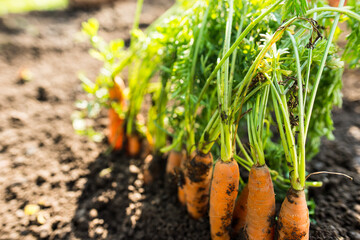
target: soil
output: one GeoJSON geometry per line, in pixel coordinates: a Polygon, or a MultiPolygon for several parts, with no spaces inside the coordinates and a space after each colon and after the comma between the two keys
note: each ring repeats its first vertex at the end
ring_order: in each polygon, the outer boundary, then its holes
{"type": "MultiPolygon", "coordinates": [[[[101,64],[88,56],[88,44],[81,42],[78,34],[82,21],[95,16],[101,23],[100,33],[105,39],[124,38],[129,43],[129,33],[137,1],[123,0],[99,9],[85,10],[70,10],[5,16],[0,18],[0,166],[0,239],[199,239],[210,239],[208,219],[197,221],[190,219],[173,194],[169,194],[161,178],[148,187],[143,186],[142,159],[128,158],[122,152],[107,154],[107,143],[95,144],[86,138],[75,134],[72,127],[71,120],[75,100],[85,97],[76,74],[82,70],[91,78],[95,77],[101,64]],[[37,204],[41,210],[36,214],[28,217],[23,210],[29,204],[37,204]],[[18,77],[27,72],[31,74],[30,82],[18,77]]],[[[311,239],[360,239],[360,72],[347,70],[344,75],[344,107],[334,111],[336,141],[324,140],[319,155],[308,165],[308,171],[332,171],[345,173],[355,178],[353,182],[341,176],[331,175],[312,176],[311,180],[323,180],[323,188],[310,189],[309,197],[315,201],[316,207],[313,223],[311,227],[311,239]]],[[[145,27],[170,6],[172,2],[165,0],[145,1],[141,25],[145,27]]],[[[108,121],[105,117],[98,120],[99,127],[105,127],[108,121]]]]}

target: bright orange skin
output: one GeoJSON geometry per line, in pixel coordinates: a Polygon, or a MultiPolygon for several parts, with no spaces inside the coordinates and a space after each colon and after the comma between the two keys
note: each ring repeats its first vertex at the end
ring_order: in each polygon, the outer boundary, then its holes
{"type": "Polygon", "coordinates": [[[208,208],[209,198],[209,191],[211,179],[212,170],[213,162],[213,158],[211,153],[205,154],[199,153],[201,152],[196,152],[196,155],[191,160],[187,162],[185,170],[185,186],[186,204],[188,213],[195,219],[199,219],[205,215],[208,208]]]}
{"type": "Polygon", "coordinates": [[[239,170],[238,165],[234,159],[229,162],[224,162],[221,160],[217,161],[214,167],[213,177],[212,180],[210,194],[210,207],[209,212],[211,232],[211,236],[212,240],[226,240],[230,239],[229,231],[231,228],[232,214],[233,214],[237,193],[239,182],[239,170]]]}
{"type": "Polygon", "coordinates": [[[130,156],[134,157],[139,155],[141,147],[141,145],[139,137],[137,134],[130,134],[132,135],[127,135],[127,154],[130,156]]]}
{"type": "Polygon", "coordinates": [[[108,127],[109,131],[108,140],[111,145],[114,149],[115,150],[121,150],[123,145],[124,130],[123,126],[124,122],[124,119],[121,119],[114,109],[110,108],[108,112],[109,121],[109,125],[108,127]]]}
{"type": "MultiPolygon", "coordinates": [[[[181,186],[178,186],[178,199],[181,204],[185,206],[186,206],[186,202],[185,187],[185,182],[183,182],[181,186]]],[[[183,153],[180,165],[180,171],[182,175],[184,171],[187,158],[187,157],[186,153],[183,153]]]]}
{"type": "Polygon", "coordinates": [[[265,164],[264,166],[253,166],[251,169],[248,182],[249,193],[248,198],[247,208],[246,225],[245,227],[247,239],[252,240],[274,240],[274,225],[273,227],[275,212],[275,197],[273,185],[270,173],[268,168],[265,164]]]}
{"type": "Polygon", "coordinates": [[[298,191],[290,189],[287,194],[286,198],[282,204],[279,216],[277,229],[278,231],[278,240],[309,240],[309,228],[310,224],[309,217],[309,213],[306,200],[304,191],[298,191]]]}
{"type": "MultiPolygon", "coordinates": [[[[111,145],[115,150],[119,150],[122,149],[124,138],[124,119],[119,117],[119,116],[115,111],[114,109],[110,108],[108,113],[109,121],[109,127],[108,125],[109,133],[108,140],[111,145]]],[[[116,77],[114,82],[114,86],[113,87],[109,89],[109,95],[111,100],[114,101],[118,101],[122,107],[123,108],[125,108],[126,104],[125,97],[123,92],[124,86],[124,84],[121,78],[117,77],[116,77]]]]}
{"type": "Polygon", "coordinates": [[[236,201],[235,207],[233,215],[233,231],[234,235],[235,235],[239,234],[240,230],[244,228],[246,222],[247,210],[247,204],[249,191],[248,189],[248,185],[245,185],[245,186],[236,201]]]}
{"type": "MultiPolygon", "coordinates": [[[[340,2],[340,0],[329,0],[329,5],[332,7],[338,7],[340,2]]],[[[348,0],[345,0],[344,7],[346,5],[347,1],[348,0]]]]}
{"type": "Polygon", "coordinates": [[[183,155],[183,153],[181,152],[176,151],[172,150],[169,155],[167,160],[166,171],[167,174],[174,174],[174,170],[175,168],[180,166],[183,155]]]}

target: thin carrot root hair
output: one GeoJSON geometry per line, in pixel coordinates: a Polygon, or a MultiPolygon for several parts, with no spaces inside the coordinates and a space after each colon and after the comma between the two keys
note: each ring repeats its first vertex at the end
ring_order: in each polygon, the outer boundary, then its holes
{"type": "Polygon", "coordinates": [[[251,169],[248,182],[248,186],[249,192],[247,206],[247,212],[245,230],[247,239],[252,240],[274,240],[275,196],[273,185],[270,173],[268,167],[265,165],[261,166],[253,166],[251,169]]]}
{"type": "Polygon", "coordinates": [[[247,212],[247,204],[249,191],[248,186],[246,184],[241,193],[238,197],[236,201],[235,207],[234,209],[232,226],[233,232],[232,234],[234,237],[238,235],[241,230],[245,227],[247,212]]]}
{"type": "Polygon", "coordinates": [[[213,160],[212,154],[210,152],[206,154],[196,151],[196,155],[191,160],[186,163],[185,172],[185,188],[187,211],[194,219],[198,219],[204,216],[208,208],[209,198],[209,191],[211,179],[213,160]]]}
{"type": "Polygon", "coordinates": [[[210,208],[209,212],[211,231],[211,236],[212,240],[226,240],[230,239],[230,235],[229,231],[231,228],[231,224],[239,183],[239,170],[238,165],[234,159],[228,162],[224,162],[221,160],[217,161],[214,168],[210,194],[210,208]]]}
{"type": "Polygon", "coordinates": [[[309,240],[309,228],[310,224],[309,217],[309,213],[306,200],[304,190],[298,191],[290,188],[283,203],[282,204],[280,212],[277,226],[277,230],[278,240],[309,240]]]}

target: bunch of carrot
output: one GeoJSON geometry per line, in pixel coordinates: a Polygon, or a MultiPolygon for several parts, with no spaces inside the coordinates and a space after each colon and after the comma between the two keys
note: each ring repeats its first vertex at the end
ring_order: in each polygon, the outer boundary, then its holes
{"type": "MultiPolygon", "coordinates": [[[[339,101],[343,63],[336,54],[336,46],[333,41],[341,14],[346,14],[354,21],[360,21],[360,14],[343,7],[344,0],[340,1],[338,8],[329,8],[323,0],[314,2],[285,0],[252,1],[217,0],[179,1],[144,32],[138,29],[139,17],[143,1],[139,0],[129,49],[124,50],[119,46],[113,53],[114,59],[106,59],[104,66],[109,70],[110,74],[97,79],[98,86],[90,88],[96,97],[102,87],[108,88],[108,95],[99,101],[111,107],[109,113],[109,141],[114,149],[121,149],[126,135],[129,155],[137,155],[140,150],[139,136],[141,131],[151,147],[152,161],[146,163],[145,173],[148,183],[165,175],[171,188],[176,188],[179,201],[193,218],[200,219],[209,215],[212,239],[228,239],[242,233],[249,239],[288,239],[309,239],[309,214],[304,190],[306,186],[321,186],[320,182],[306,182],[305,159],[309,159],[317,152],[320,139],[323,135],[331,136],[332,125],[331,110],[339,101]],[[146,125],[136,121],[147,93],[152,99],[146,125]],[[289,188],[276,222],[275,217],[275,192],[280,193],[284,188],[289,188]],[[249,178],[244,181],[240,175],[240,168],[249,171],[249,178]],[[128,81],[129,87],[126,91],[119,75],[128,81]],[[128,75],[124,75],[124,67],[128,67],[128,75]],[[167,154],[167,162],[162,161],[167,154]]],[[[111,49],[110,45],[96,46],[98,56],[111,49]]],[[[346,60],[353,63],[360,59],[345,50],[346,60]]],[[[348,45],[360,44],[360,39],[351,35],[348,45]]],[[[349,1],[349,5],[359,9],[355,1],[349,1]]],[[[90,29],[90,36],[95,36],[97,32],[90,29]]],[[[359,26],[350,21],[352,29],[359,26]]]]}

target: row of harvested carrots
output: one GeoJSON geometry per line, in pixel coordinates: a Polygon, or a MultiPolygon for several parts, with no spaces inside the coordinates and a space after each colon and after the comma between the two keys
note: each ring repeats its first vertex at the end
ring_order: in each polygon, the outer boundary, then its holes
{"type": "MultiPolygon", "coordinates": [[[[243,188],[240,194],[238,194],[239,182],[239,170],[237,162],[233,160],[227,163],[222,161],[217,161],[213,171],[213,158],[211,153],[205,154],[198,152],[193,153],[192,156],[187,157],[184,152],[171,151],[168,158],[167,167],[167,174],[178,174],[179,169],[183,172],[185,181],[178,188],[178,197],[180,202],[186,206],[188,212],[193,218],[198,219],[205,216],[209,206],[209,213],[212,239],[230,239],[230,236],[237,236],[242,230],[248,239],[274,239],[275,231],[275,195],[271,176],[267,166],[253,166],[250,172],[248,182],[243,188]]],[[[277,233],[278,239],[309,239],[309,215],[304,191],[297,191],[290,189],[282,206],[277,224],[277,233]]]]}
{"type": "MultiPolygon", "coordinates": [[[[277,223],[275,221],[275,195],[270,172],[267,166],[253,166],[250,172],[248,182],[243,188],[240,194],[238,194],[239,184],[239,169],[238,164],[233,158],[231,162],[218,161],[214,162],[211,152],[205,154],[197,150],[189,155],[185,150],[179,152],[172,150],[167,157],[166,174],[168,178],[177,179],[178,187],[178,198],[180,203],[186,207],[189,214],[195,219],[201,219],[209,211],[212,239],[228,239],[243,232],[248,239],[255,240],[266,240],[274,239],[275,231],[275,225],[277,225],[276,233],[277,239],[284,240],[295,239],[300,240],[309,238],[309,215],[304,191],[289,190],[286,198],[282,205],[277,223]]],[[[136,156],[140,153],[141,147],[140,139],[138,135],[127,136],[125,141],[124,120],[110,107],[109,112],[109,142],[115,150],[121,150],[126,142],[126,152],[131,156],[136,156]]],[[[126,104],[121,79],[116,79],[114,87],[109,91],[111,98],[119,101],[122,105],[126,104]]]]}

